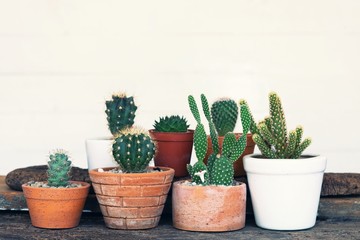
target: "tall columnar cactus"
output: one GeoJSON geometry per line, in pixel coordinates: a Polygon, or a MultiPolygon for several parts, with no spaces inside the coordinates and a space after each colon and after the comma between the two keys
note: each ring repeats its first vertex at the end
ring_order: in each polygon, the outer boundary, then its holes
{"type": "Polygon", "coordinates": [[[135,127],[130,128],[126,128],[117,133],[113,145],[113,154],[114,158],[119,165],[122,171],[128,173],[136,173],[145,172],[150,162],[154,155],[155,151],[155,146],[153,142],[149,136],[147,132],[142,129],[135,127]]]}
{"type": "MultiPolygon", "coordinates": [[[[253,135],[253,139],[261,152],[265,157],[275,159],[295,159],[299,158],[304,150],[311,144],[311,138],[305,138],[302,142],[303,129],[300,125],[294,130],[287,133],[287,129],[285,116],[279,96],[275,92],[271,92],[269,95],[270,115],[256,125],[251,115],[251,131],[253,135]]],[[[241,100],[239,105],[249,108],[245,100],[241,100]]]]}
{"type": "Polygon", "coordinates": [[[209,125],[210,134],[214,150],[213,154],[209,157],[207,167],[204,163],[203,160],[206,154],[207,148],[207,139],[205,130],[200,118],[200,114],[196,103],[193,96],[189,96],[188,100],[190,108],[194,117],[197,122],[197,126],[194,135],[194,148],[198,161],[192,166],[188,164],[188,170],[193,182],[198,184],[207,185],[211,184],[216,185],[223,185],[227,186],[232,185],[234,172],[233,164],[241,155],[245,149],[246,145],[246,135],[250,127],[250,115],[246,107],[241,107],[241,119],[243,127],[243,134],[237,141],[234,133],[226,133],[223,144],[223,150],[221,154],[219,153],[218,136],[211,118],[208,102],[205,96],[202,93],[201,98],[202,106],[204,114],[208,121],[209,125]]]}
{"type": "Polygon", "coordinates": [[[137,107],[134,102],[134,97],[127,97],[125,93],[121,93],[116,95],[112,95],[112,99],[106,102],[106,110],[107,118],[109,129],[113,135],[114,135],[121,130],[125,128],[130,127],[134,124],[135,113],[137,109],[137,107]]]}
{"type": "Polygon", "coordinates": [[[65,151],[60,149],[61,150],[56,150],[52,153],[51,153],[49,157],[47,174],[48,178],[48,186],[53,187],[65,187],[69,185],[70,178],[71,162],[68,155],[65,151]]]}
{"type": "Polygon", "coordinates": [[[211,107],[211,116],[217,132],[219,136],[225,136],[225,134],[229,132],[233,132],[235,128],[238,116],[238,107],[235,101],[231,99],[227,98],[221,98],[213,103],[211,107]]]}

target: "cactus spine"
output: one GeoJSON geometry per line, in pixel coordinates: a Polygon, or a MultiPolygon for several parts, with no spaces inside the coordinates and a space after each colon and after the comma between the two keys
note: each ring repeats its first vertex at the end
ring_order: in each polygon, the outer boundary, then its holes
{"type": "Polygon", "coordinates": [[[127,97],[125,93],[117,94],[112,95],[112,99],[106,102],[106,110],[108,125],[109,129],[114,136],[116,133],[125,128],[130,127],[134,124],[135,113],[137,109],[137,107],[134,102],[134,97],[127,97]]]}
{"type": "Polygon", "coordinates": [[[70,178],[71,162],[69,158],[69,157],[65,151],[60,149],[61,150],[56,150],[52,153],[51,153],[49,157],[47,174],[48,178],[48,186],[53,187],[65,187],[69,185],[70,178]]]}
{"type": "MultiPolygon", "coordinates": [[[[274,91],[269,94],[270,116],[256,124],[252,116],[250,114],[251,122],[250,132],[252,132],[254,141],[263,155],[267,158],[278,159],[296,159],[300,157],[302,153],[311,143],[311,139],[307,138],[302,141],[303,129],[300,125],[294,130],[287,133],[286,121],[280,98],[274,91]]],[[[241,99],[240,103],[241,107],[249,108],[247,102],[241,99]]]]}
{"type": "Polygon", "coordinates": [[[126,128],[117,133],[113,145],[113,154],[114,158],[119,165],[122,171],[128,173],[136,173],[145,172],[155,152],[155,146],[153,142],[149,136],[145,131],[141,129],[136,127],[126,128]]]}
{"type": "Polygon", "coordinates": [[[233,132],[235,128],[238,116],[238,107],[235,101],[231,99],[227,98],[223,98],[214,102],[211,107],[211,116],[217,132],[219,136],[224,136],[228,132],[233,132]]]}
{"type": "Polygon", "coordinates": [[[205,165],[203,161],[207,150],[207,139],[205,130],[203,125],[201,122],[199,111],[196,102],[192,96],[188,97],[189,106],[195,119],[197,122],[197,126],[194,135],[194,148],[198,161],[193,166],[189,165],[187,166],[190,175],[196,184],[209,185],[209,184],[216,185],[223,185],[228,186],[233,184],[233,175],[234,173],[233,164],[243,152],[246,146],[246,135],[250,127],[250,115],[247,108],[243,107],[241,110],[241,117],[243,128],[243,134],[237,141],[234,133],[226,133],[224,141],[222,154],[219,153],[218,136],[213,122],[210,116],[210,111],[207,99],[203,93],[201,99],[203,111],[209,125],[210,135],[213,146],[214,152],[208,159],[208,166],[205,165]]]}

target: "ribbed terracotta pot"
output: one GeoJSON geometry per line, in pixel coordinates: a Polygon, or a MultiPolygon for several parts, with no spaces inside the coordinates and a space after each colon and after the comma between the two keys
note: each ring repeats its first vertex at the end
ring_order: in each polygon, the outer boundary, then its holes
{"type": "Polygon", "coordinates": [[[186,132],[158,132],[153,129],[149,130],[149,134],[156,145],[156,151],[154,156],[154,160],[155,166],[160,166],[172,168],[175,170],[175,177],[183,177],[188,175],[186,165],[190,163],[193,143],[193,138],[194,130],[189,130],[186,132]]]}
{"type": "Polygon", "coordinates": [[[72,188],[51,188],[33,187],[23,184],[22,187],[29,211],[32,225],[40,228],[61,229],[78,227],[82,212],[88,193],[90,185],[89,183],[72,181],[72,183],[82,184],[82,187],[72,188]]]}
{"type": "Polygon", "coordinates": [[[163,171],[159,172],[141,173],[111,173],[106,171],[112,168],[104,168],[105,172],[99,172],[95,169],[89,171],[90,178],[98,200],[105,223],[108,228],[119,229],[144,229],[153,228],[157,226],[161,216],[164,206],[174,175],[174,170],[170,168],[160,167],[163,171]]]}
{"type": "Polygon", "coordinates": [[[172,193],[172,208],[173,226],[179,229],[191,231],[216,232],[220,232],[238,230],[245,226],[246,210],[246,184],[242,183],[235,186],[190,186],[182,183],[185,181],[178,181],[173,184],[172,193]]]}
{"type": "MultiPolygon", "coordinates": [[[[243,157],[246,155],[254,153],[255,143],[252,138],[252,134],[247,134],[247,142],[246,147],[243,153],[233,165],[234,169],[234,177],[236,177],[245,176],[246,174],[243,163],[243,157]]],[[[205,159],[204,160],[205,164],[207,164],[207,160],[210,155],[212,154],[213,150],[210,136],[208,136],[208,147],[205,159]]],[[[223,136],[219,137],[218,137],[220,152],[221,153],[224,137],[223,136]]],[[[240,133],[235,133],[236,139],[238,139],[242,134],[240,133]]]]}

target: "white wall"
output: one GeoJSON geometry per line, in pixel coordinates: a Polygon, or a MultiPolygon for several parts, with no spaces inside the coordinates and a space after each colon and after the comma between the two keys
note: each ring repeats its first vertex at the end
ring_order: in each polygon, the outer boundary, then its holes
{"type": "Polygon", "coordinates": [[[267,93],[273,89],[281,94],[290,129],[301,123],[305,130],[305,135],[313,137],[313,143],[307,152],[320,153],[328,157],[328,172],[360,172],[360,149],[358,145],[360,131],[357,125],[360,120],[360,83],[360,2],[356,0],[311,0],[295,1],[291,0],[201,1],[154,1],[88,0],[56,1],[0,0],[0,151],[1,163],[0,174],[4,175],[15,168],[46,163],[46,155],[52,148],[64,148],[72,153],[74,165],[86,168],[84,139],[108,135],[104,111],[104,102],[113,92],[122,91],[135,95],[138,106],[136,124],[150,129],[154,120],[165,114],[178,114],[186,116],[194,128],[194,122],[187,106],[186,95],[205,93],[211,101],[223,96],[247,99],[256,118],[260,119],[268,113],[267,93]]]}

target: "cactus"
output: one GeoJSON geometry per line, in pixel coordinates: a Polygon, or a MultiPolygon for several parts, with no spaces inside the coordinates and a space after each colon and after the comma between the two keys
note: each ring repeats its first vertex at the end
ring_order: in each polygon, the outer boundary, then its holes
{"type": "MultiPolygon", "coordinates": [[[[250,129],[253,135],[253,139],[264,157],[275,159],[296,159],[300,157],[302,153],[311,143],[311,139],[307,138],[302,141],[303,129],[300,125],[294,130],[287,133],[286,121],[280,98],[275,92],[271,92],[269,95],[270,115],[256,125],[251,115],[251,127],[250,129]]],[[[245,100],[241,100],[239,105],[249,108],[245,100]]]]}
{"type": "Polygon", "coordinates": [[[106,110],[108,125],[109,129],[114,136],[116,133],[125,128],[130,127],[134,124],[135,113],[137,109],[137,107],[134,102],[134,97],[127,97],[125,93],[116,94],[112,95],[112,99],[106,102],[106,110]]]}
{"type": "Polygon", "coordinates": [[[48,178],[48,186],[53,187],[65,187],[69,185],[70,178],[71,162],[68,155],[65,151],[60,149],[61,150],[56,150],[51,153],[49,157],[47,174],[48,178]]]}
{"type": "Polygon", "coordinates": [[[234,133],[226,133],[224,140],[222,154],[219,153],[218,139],[218,135],[215,129],[214,123],[210,117],[210,112],[208,102],[204,94],[202,94],[201,99],[203,111],[205,116],[208,121],[210,131],[210,135],[214,149],[214,153],[209,157],[207,167],[203,162],[207,149],[207,139],[205,130],[201,120],[196,102],[191,94],[188,98],[189,106],[194,117],[197,122],[197,126],[194,135],[194,148],[198,161],[193,166],[187,165],[188,170],[193,182],[197,184],[206,185],[212,184],[215,185],[222,185],[229,186],[233,184],[233,176],[234,174],[233,163],[238,159],[245,149],[246,145],[246,135],[250,127],[250,115],[246,107],[241,107],[241,119],[243,127],[243,134],[237,141],[234,133]]]}
{"type": "Polygon", "coordinates": [[[181,117],[177,115],[173,115],[169,117],[168,116],[162,117],[160,117],[159,121],[155,121],[154,125],[153,125],[156,131],[161,132],[187,132],[189,125],[187,124],[187,120],[183,117],[181,117]]]}
{"type": "Polygon", "coordinates": [[[148,166],[155,152],[155,146],[153,142],[147,133],[147,132],[142,129],[135,127],[130,128],[126,128],[120,131],[116,134],[115,139],[113,145],[113,154],[114,158],[119,165],[122,171],[128,173],[135,173],[146,172],[148,166]]]}
{"type": "Polygon", "coordinates": [[[211,117],[214,124],[217,132],[219,136],[225,136],[225,134],[229,132],[233,132],[235,128],[238,116],[238,107],[235,101],[231,99],[227,98],[221,98],[213,103],[211,107],[211,117]]]}

